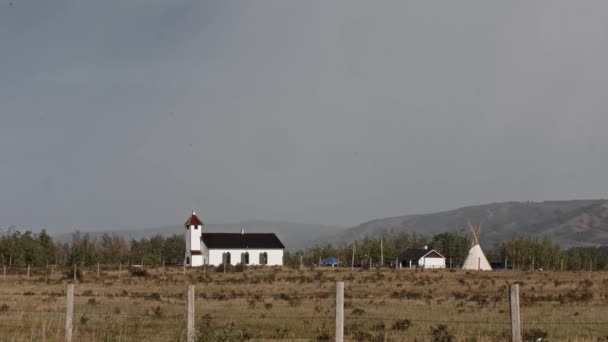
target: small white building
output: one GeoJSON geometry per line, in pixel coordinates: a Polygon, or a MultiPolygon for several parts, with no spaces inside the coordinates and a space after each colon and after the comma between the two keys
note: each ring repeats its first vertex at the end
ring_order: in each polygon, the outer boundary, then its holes
{"type": "Polygon", "coordinates": [[[236,265],[240,263],[244,265],[258,265],[281,266],[283,265],[284,246],[275,233],[245,233],[243,230],[239,233],[202,233],[203,222],[193,212],[191,216],[185,223],[186,231],[186,246],[185,265],[190,266],[197,266],[210,265],[219,266],[225,264],[236,265]]]}
{"type": "Polygon", "coordinates": [[[446,259],[440,254],[434,250],[428,250],[426,245],[424,249],[409,249],[404,252],[399,258],[401,267],[410,268],[446,268],[446,259]]]}

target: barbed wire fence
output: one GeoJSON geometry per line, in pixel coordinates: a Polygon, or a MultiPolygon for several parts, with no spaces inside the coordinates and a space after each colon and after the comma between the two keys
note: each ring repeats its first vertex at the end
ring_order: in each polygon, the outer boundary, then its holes
{"type": "MultiPolygon", "coordinates": [[[[322,292],[313,292],[299,295],[292,298],[328,298],[335,295],[335,315],[266,315],[262,316],[242,315],[228,315],[214,314],[213,318],[219,320],[241,321],[246,320],[321,320],[325,322],[333,322],[335,330],[334,337],[335,341],[348,341],[344,337],[344,322],[369,321],[395,322],[395,317],[385,316],[370,316],[362,317],[355,315],[345,315],[344,308],[344,298],[369,298],[373,296],[356,292],[344,292],[345,282],[336,282],[336,289],[334,293],[322,292]]],[[[19,316],[32,315],[52,316],[56,321],[65,321],[65,341],[72,341],[72,335],[74,327],[74,317],[86,315],[95,316],[113,316],[149,318],[149,314],[128,313],[104,311],[74,311],[74,297],[107,297],[103,295],[83,292],[75,293],[76,286],[72,283],[67,285],[66,291],[61,293],[55,292],[51,294],[65,296],[65,309],[61,310],[57,308],[46,310],[18,310],[0,307],[0,315],[15,315],[19,316]]],[[[410,319],[411,323],[454,324],[488,324],[500,326],[511,327],[511,341],[522,341],[522,335],[519,297],[519,284],[511,284],[509,290],[510,320],[499,321],[493,320],[423,319],[410,319]]],[[[188,342],[195,341],[197,329],[196,324],[196,315],[201,316],[205,313],[195,312],[195,285],[188,285],[185,297],[185,309],[182,314],[162,315],[163,320],[170,320],[176,322],[185,322],[186,338],[188,342]]],[[[600,325],[608,325],[608,321],[591,321],[583,322],[561,321],[532,321],[525,324],[532,325],[579,325],[583,326],[600,325]]],[[[282,294],[237,294],[233,298],[263,298],[284,299],[282,294]]],[[[2,293],[0,296],[23,296],[27,297],[44,295],[29,293],[2,293]]],[[[220,296],[201,294],[199,300],[226,299],[220,296]]],[[[169,335],[155,334],[159,338],[163,337],[172,338],[169,335]]],[[[384,296],[388,299],[397,299],[390,296],[384,296]]],[[[0,327],[6,326],[0,323],[0,327]]]]}
{"type": "MultiPolygon", "coordinates": [[[[396,292],[380,295],[354,291],[345,291],[344,282],[336,282],[336,292],[319,291],[294,294],[275,293],[271,294],[257,293],[232,293],[228,295],[221,293],[200,293],[198,298],[195,294],[195,285],[189,285],[182,298],[186,307],[182,314],[162,315],[163,320],[169,320],[184,323],[186,341],[195,341],[197,331],[196,318],[204,313],[195,312],[195,300],[228,300],[236,298],[261,298],[284,299],[294,298],[305,299],[328,299],[335,296],[335,315],[266,315],[262,316],[240,315],[213,315],[213,319],[237,321],[252,320],[314,320],[328,322],[333,322],[335,330],[334,337],[336,341],[348,341],[344,337],[344,322],[354,322],[363,320],[384,322],[395,321],[396,317],[382,316],[370,316],[344,315],[344,299],[371,299],[404,300],[403,293],[396,292]]],[[[75,293],[76,286],[72,283],[67,286],[66,291],[47,293],[56,296],[66,296],[65,309],[41,310],[16,310],[0,306],[0,315],[32,315],[51,316],[58,321],[65,321],[65,341],[71,341],[74,327],[74,317],[85,315],[98,316],[117,316],[138,318],[150,318],[149,314],[128,313],[104,311],[74,311],[74,297],[108,297],[108,294],[100,294],[83,292],[75,293]]],[[[511,341],[522,341],[522,324],[520,312],[520,305],[519,284],[509,285],[509,298],[501,297],[492,300],[498,302],[508,302],[510,310],[510,320],[499,321],[493,320],[463,320],[407,319],[413,323],[454,324],[489,324],[511,327],[511,341]]],[[[556,325],[578,325],[582,326],[603,325],[608,325],[608,321],[528,321],[527,325],[549,326],[556,325]]],[[[0,297],[5,296],[36,296],[40,294],[26,293],[0,293],[0,297]]],[[[540,297],[533,299],[540,302],[556,302],[555,298],[540,297]]],[[[20,276],[30,278],[32,270],[28,267],[20,276]]],[[[131,293],[130,296],[146,298],[146,294],[140,294],[131,293]]],[[[155,336],[168,338],[173,337],[162,333],[155,336]]],[[[591,301],[606,304],[606,300],[591,300],[591,301]]],[[[97,265],[97,278],[100,274],[100,266],[97,265]]],[[[5,265],[3,277],[6,279],[7,270],[5,265]]],[[[47,268],[47,274],[56,270],[47,268]]],[[[42,272],[37,272],[37,276],[43,276],[42,272]]],[[[0,327],[6,326],[0,321],[0,327]]],[[[135,333],[136,336],[145,334],[135,333]]],[[[525,295],[521,297],[525,300],[525,295]]]]}

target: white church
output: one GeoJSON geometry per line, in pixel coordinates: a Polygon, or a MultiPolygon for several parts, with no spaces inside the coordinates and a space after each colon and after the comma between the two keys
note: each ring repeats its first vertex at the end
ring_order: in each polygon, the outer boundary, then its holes
{"type": "Polygon", "coordinates": [[[186,242],[185,265],[194,267],[206,265],[210,265],[219,266],[225,264],[236,265],[240,263],[244,265],[258,265],[283,266],[283,256],[285,247],[274,233],[245,233],[242,229],[240,233],[203,233],[202,231],[204,224],[193,210],[192,214],[185,223],[186,232],[185,236],[186,242]]]}

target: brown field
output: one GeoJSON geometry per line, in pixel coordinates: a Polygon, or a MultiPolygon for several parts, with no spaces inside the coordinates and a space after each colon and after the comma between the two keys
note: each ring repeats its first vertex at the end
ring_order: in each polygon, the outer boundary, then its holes
{"type": "MultiPolygon", "coordinates": [[[[103,269],[98,279],[96,268],[84,269],[82,278],[75,286],[74,341],[184,341],[187,283],[196,284],[196,321],[199,341],[280,340],[333,340],[334,327],[335,281],[345,281],[345,338],[354,341],[506,341],[510,338],[508,284],[518,282],[521,288],[523,330],[528,339],[544,336],[551,341],[606,341],[608,334],[608,272],[528,272],[518,271],[474,272],[439,270],[362,270],[319,268],[306,268],[301,271],[287,268],[248,269],[244,272],[218,272],[214,269],[190,269],[184,277],[181,268],[147,269],[147,276],[138,276],[112,268],[103,269]]],[[[5,341],[61,341],[64,337],[67,270],[33,269],[28,279],[25,269],[12,268],[4,281],[0,272],[0,340],[5,341]]]]}

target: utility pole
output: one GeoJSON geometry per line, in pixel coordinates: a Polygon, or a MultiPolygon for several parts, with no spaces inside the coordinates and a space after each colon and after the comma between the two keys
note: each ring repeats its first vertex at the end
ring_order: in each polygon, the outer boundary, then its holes
{"type": "Polygon", "coordinates": [[[383,256],[383,238],[381,235],[380,240],[380,246],[381,256],[380,263],[380,267],[382,267],[384,262],[382,261],[384,261],[383,256]]]}
{"type": "Polygon", "coordinates": [[[531,264],[531,271],[534,271],[534,260],[535,262],[534,257],[532,257],[531,264]]]}
{"type": "Polygon", "coordinates": [[[352,250],[351,268],[351,270],[354,269],[355,250],[356,242],[357,241],[353,241],[352,250]]]}

